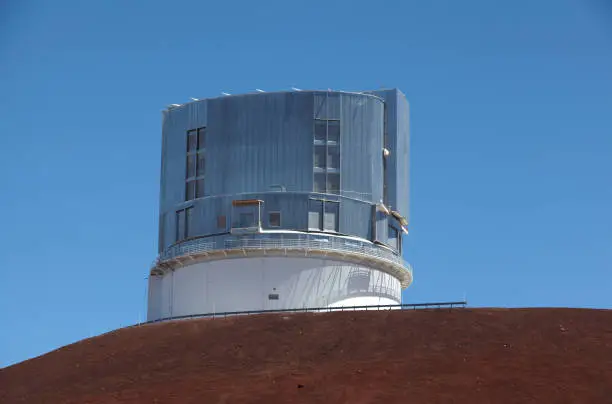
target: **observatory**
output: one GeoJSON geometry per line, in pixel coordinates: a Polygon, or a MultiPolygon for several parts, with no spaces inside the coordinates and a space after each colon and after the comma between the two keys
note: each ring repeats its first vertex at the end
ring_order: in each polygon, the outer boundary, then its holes
{"type": "Polygon", "coordinates": [[[163,112],[159,234],[159,255],[149,274],[148,320],[217,312],[286,309],[313,307],[395,304],[401,303],[401,290],[412,283],[412,270],[402,257],[402,238],[407,232],[409,205],[409,112],[406,97],[397,89],[358,92],[296,90],[285,92],[260,92],[197,100],[181,105],[174,104],[163,112]]]}

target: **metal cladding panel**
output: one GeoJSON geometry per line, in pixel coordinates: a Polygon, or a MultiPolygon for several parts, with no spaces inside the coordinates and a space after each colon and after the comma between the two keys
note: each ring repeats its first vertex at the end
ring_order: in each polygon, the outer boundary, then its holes
{"type": "Polygon", "coordinates": [[[396,160],[397,170],[395,186],[397,190],[396,202],[400,213],[409,220],[410,212],[410,207],[409,203],[410,197],[410,185],[409,181],[410,167],[410,136],[409,113],[409,104],[404,94],[400,91],[396,89],[397,99],[397,117],[396,160]]]}
{"type": "Polygon", "coordinates": [[[227,232],[229,228],[229,223],[231,215],[231,198],[225,197],[217,197],[215,198],[207,198],[194,201],[193,205],[195,210],[194,215],[194,232],[193,236],[197,236],[227,232]],[[226,216],[226,225],[223,227],[218,227],[218,216],[226,216]]]}
{"type": "Polygon", "coordinates": [[[376,212],[376,231],[375,240],[383,243],[387,243],[388,239],[388,216],[380,212],[376,212]]]}
{"type": "Polygon", "coordinates": [[[270,212],[281,212],[281,222],[280,229],[297,230],[307,230],[308,226],[308,194],[296,194],[280,192],[278,193],[272,193],[261,197],[265,200],[263,208],[263,216],[262,221],[264,228],[270,228],[268,219],[270,212]]]}
{"type": "Polygon", "coordinates": [[[341,119],[341,97],[340,93],[335,92],[316,92],[314,95],[314,118],[319,119],[341,119]]]}
{"type": "Polygon", "coordinates": [[[312,150],[312,132],[313,98],[311,93],[284,93],[256,94],[213,99],[209,100],[206,153],[209,157],[206,161],[206,170],[205,191],[206,195],[218,195],[270,191],[272,185],[283,185],[289,191],[310,191],[312,187],[312,153],[306,151],[312,150]]]}
{"type": "Polygon", "coordinates": [[[339,232],[368,239],[373,238],[372,205],[383,199],[383,147],[385,108],[387,112],[389,143],[392,150],[389,167],[389,195],[392,207],[407,216],[408,195],[407,191],[408,161],[403,157],[397,162],[398,156],[408,156],[408,113],[396,114],[397,109],[408,109],[404,95],[395,90],[375,92],[376,96],[364,93],[312,92],[259,93],[216,98],[194,102],[165,111],[163,117],[161,192],[160,199],[160,251],[176,242],[177,210],[192,206],[189,236],[210,236],[227,232],[232,219],[231,200],[253,198],[263,200],[261,221],[264,228],[269,228],[269,212],[281,212],[281,229],[308,230],[308,198],[315,197],[341,201],[337,216],[339,232]],[[340,119],[340,198],[335,195],[309,195],[313,190],[314,119],[340,119]],[[187,144],[187,131],[206,126],[205,153],[204,197],[185,202],[185,187],[187,144]],[[218,216],[226,216],[226,226],[218,226],[218,216]]]}
{"type": "Polygon", "coordinates": [[[387,119],[388,147],[391,153],[388,158],[388,203],[393,210],[397,210],[408,219],[409,213],[409,162],[410,164],[409,145],[410,141],[409,134],[409,107],[405,95],[396,89],[388,90],[372,91],[372,93],[381,97],[385,100],[387,119]]]}
{"type": "Polygon", "coordinates": [[[360,237],[366,239],[371,240],[372,234],[371,235],[372,229],[371,221],[372,213],[372,204],[352,199],[342,198],[340,201],[340,210],[339,233],[360,237]]]}
{"type": "Polygon", "coordinates": [[[380,99],[368,95],[352,94],[342,94],[341,103],[340,165],[341,169],[340,187],[342,192],[348,196],[354,195],[362,199],[377,203],[382,199],[383,188],[382,177],[383,173],[382,152],[383,140],[384,108],[383,103],[380,99]]]}

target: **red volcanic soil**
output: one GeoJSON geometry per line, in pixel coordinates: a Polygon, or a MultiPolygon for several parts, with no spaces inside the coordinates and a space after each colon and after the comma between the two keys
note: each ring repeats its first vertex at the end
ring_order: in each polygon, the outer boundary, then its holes
{"type": "Polygon", "coordinates": [[[219,319],[196,319],[153,324],[122,329],[70,345],[36,358],[0,370],[0,403],[353,403],[612,403],[612,310],[560,309],[454,309],[406,311],[270,314],[219,319]]]}

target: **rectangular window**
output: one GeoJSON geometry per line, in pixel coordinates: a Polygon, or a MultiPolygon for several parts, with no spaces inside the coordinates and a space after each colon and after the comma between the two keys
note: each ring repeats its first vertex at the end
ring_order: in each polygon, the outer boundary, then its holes
{"type": "Polygon", "coordinates": [[[398,231],[395,227],[391,226],[388,226],[388,239],[387,244],[392,248],[396,250],[400,249],[399,248],[398,242],[399,238],[398,235],[398,231]]]}
{"type": "Polygon", "coordinates": [[[280,212],[270,212],[269,215],[269,226],[272,227],[280,227],[281,225],[281,216],[280,212]]]}
{"type": "Polygon", "coordinates": [[[331,173],[327,175],[327,192],[329,193],[338,194],[340,190],[340,175],[337,173],[331,173]]]}
{"type": "Polygon", "coordinates": [[[335,202],[326,201],[324,205],[325,210],[324,213],[324,224],[323,229],[327,231],[333,231],[338,232],[338,219],[339,203],[335,202]]]}
{"type": "Polygon", "coordinates": [[[187,151],[188,153],[195,152],[197,148],[197,130],[192,130],[188,131],[188,146],[187,151]]]}
{"type": "Polygon", "coordinates": [[[326,191],[326,185],[325,187],[326,181],[326,174],[324,173],[318,173],[314,174],[314,192],[325,193],[326,191]]]}
{"type": "Polygon", "coordinates": [[[187,143],[186,172],[185,177],[186,185],[185,200],[188,201],[197,198],[201,198],[205,196],[204,188],[205,166],[205,147],[206,127],[199,128],[187,131],[187,143]]]}
{"type": "Polygon", "coordinates": [[[237,227],[246,228],[255,227],[254,213],[250,212],[244,212],[239,214],[239,226],[237,227]]]}
{"type": "Polygon", "coordinates": [[[199,177],[204,176],[205,171],[205,160],[204,153],[198,153],[197,158],[197,176],[199,177]]]}
{"type": "Polygon", "coordinates": [[[339,143],[340,141],[340,121],[338,120],[329,120],[328,122],[327,135],[327,140],[328,142],[332,142],[339,143]]]}
{"type": "Polygon", "coordinates": [[[185,231],[185,210],[181,210],[177,212],[176,217],[176,242],[178,242],[186,238],[185,231]]]}
{"type": "Polygon", "coordinates": [[[204,127],[198,129],[198,150],[201,150],[205,148],[205,140],[206,128],[204,127]]]}
{"type": "Polygon", "coordinates": [[[234,200],[232,203],[233,207],[232,216],[232,232],[248,232],[257,231],[261,226],[261,203],[264,201],[258,200],[234,200]]]}
{"type": "Polygon", "coordinates": [[[222,215],[221,215],[217,217],[217,228],[222,229],[226,229],[227,225],[226,220],[226,216],[222,215]]]}
{"type": "Polygon", "coordinates": [[[326,166],[326,146],[315,146],[314,163],[314,167],[317,168],[323,168],[323,170],[326,166]]]}
{"type": "Polygon", "coordinates": [[[196,189],[196,198],[200,198],[204,197],[205,193],[204,192],[204,179],[198,179],[195,181],[196,189]]]}
{"type": "Polygon", "coordinates": [[[194,236],[192,214],[193,216],[193,207],[188,207],[190,208],[183,209],[176,212],[176,242],[179,242],[190,237],[194,236]]]}
{"type": "Polygon", "coordinates": [[[188,155],[187,158],[187,169],[186,178],[191,178],[196,176],[196,164],[195,155],[188,155]]]}
{"type": "Polygon", "coordinates": [[[188,238],[193,236],[193,229],[192,231],[193,225],[192,227],[193,222],[192,218],[193,214],[193,208],[189,208],[185,209],[185,225],[184,223],[185,231],[185,238],[188,238]]]}
{"type": "Polygon", "coordinates": [[[323,120],[315,120],[314,135],[314,137],[315,141],[324,142],[326,142],[327,132],[327,121],[323,120]]]}
{"type": "Polygon", "coordinates": [[[309,230],[321,230],[322,227],[320,223],[321,221],[320,212],[316,211],[310,211],[308,214],[308,226],[309,230]]]}
{"type": "Polygon", "coordinates": [[[309,200],[308,225],[308,230],[322,230],[323,228],[322,218],[323,206],[323,201],[319,200],[314,200],[309,200]]]}
{"type": "Polygon", "coordinates": [[[195,198],[195,181],[188,181],[186,184],[186,200],[191,200],[195,198]]]}
{"type": "Polygon", "coordinates": [[[339,169],[340,167],[340,150],[339,146],[328,146],[327,149],[327,167],[333,169],[339,169]]]}
{"type": "Polygon", "coordinates": [[[325,201],[312,199],[309,201],[308,224],[308,230],[329,231],[337,232],[339,227],[339,203],[334,201],[325,201]]]}
{"type": "Polygon", "coordinates": [[[313,169],[314,173],[313,182],[313,191],[320,193],[340,193],[340,174],[339,176],[341,154],[340,145],[340,121],[336,119],[315,119],[314,124],[313,169]]]}

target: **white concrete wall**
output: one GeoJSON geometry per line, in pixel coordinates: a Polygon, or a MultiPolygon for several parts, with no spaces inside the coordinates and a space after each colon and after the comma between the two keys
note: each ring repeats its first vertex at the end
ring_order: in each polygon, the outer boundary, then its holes
{"type": "Polygon", "coordinates": [[[388,274],[381,271],[353,264],[315,258],[267,257],[263,258],[237,258],[200,263],[180,268],[150,282],[148,319],[152,320],[166,317],[217,312],[314,307],[320,307],[344,305],[349,306],[367,304],[398,304],[401,299],[401,288],[399,280],[388,274]],[[279,300],[269,300],[268,296],[273,293],[279,294],[279,300]]]}

